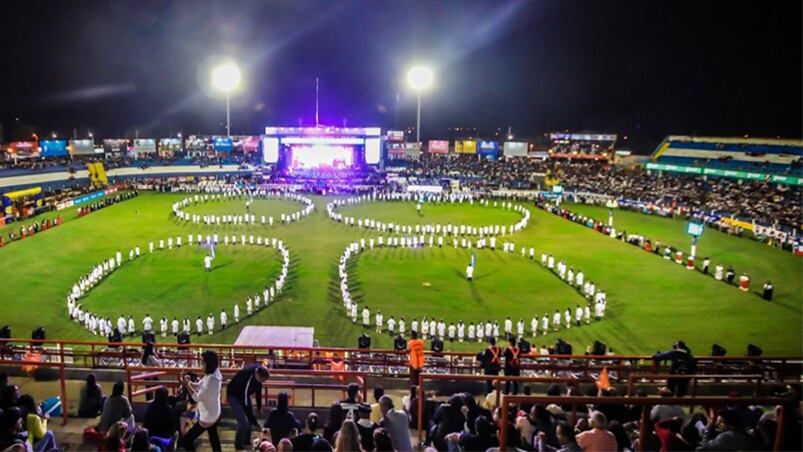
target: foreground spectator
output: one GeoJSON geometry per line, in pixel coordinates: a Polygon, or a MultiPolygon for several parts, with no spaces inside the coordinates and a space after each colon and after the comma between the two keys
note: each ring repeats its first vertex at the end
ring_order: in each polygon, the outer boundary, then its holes
{"type": "MultiPolygon", "coordinates": [[[[382,416],[380,424],[389,437],[392,443],[393,449],[399,452],[412,452],[413,449],[410,441],[409,424],[409,417],[405,412],[394,409],[394,405],[392,399],[387,396],[382,396],[379,400],[379,405],[382,416]]],[[[375,442],[375,445],[378,449],[380,445],[375,442]]]]}
{"type": "Polygon", "coordinates": [[[254,413],[252,397],[256,396],[258,410],[261,406],[260,398],[262,383],[269,379],[269,370],[261,364],[253,364],[246,366],[234,375],[227,386],[227,400],[238,424],[235,439],[235,449],[241,450],[250,446],[251,440],[251,427],[258,427],[259,423],[254,413]]]}
{"type": "Polygon", "coordinates": [[[709,423],[706,429],[704,438],[697,450],[751,450],[756,446],[751,438],[743,428],[742,420],[737,412],[731,409],[726,409],[718,412],[715,416],[711,416],[709,423]]]}
{"type": "Polygon", "coordinates": [[[106,435],[99,448],[99,451],[104,452],[123,452],[127,451],[132,439],[127,425],[124,421],[119,421],[110,426],[106,435]]]}
{"type": "Polygon", "coordinates": [[[355,422],[351,420],[344,420],[340,429],[336,434],[335,445],[334,450],[337,452],[361,452],[362,450],[359,431],[355,422]]]}
{"type": "Polygon", "coordinates": [[[167,439],[172,439],[177,431],[177,426],[175,422],[174,409],[170,403],[168,390],[165,388],[160,388],[155,391],[155,398],[148,404],[143,425],[148,431],[151,436],[167,439]]]}
{"type": "Polygon", "coordinates": [[[311,450],[312,446],[316,439],[321,437],[316,433],[320,428],[320,421],[318,415],[312,411],[307,417],[305,423],[307,430],[291,439],[295,450],[311,450]]]}
{"type": "Polygon", "coordinates": [[[288,437],[293,429],[300,430],[302,426],[293,413],[289,409],[289,395],[285,392],[280,392],[277,398],[277,407],[269,413],[266,421],[264,427],[270,429],[271,439],[274,443],[288,437]]]}
{"type": "Polygon", "coordinates": [[[101,386],[97,383],[95,374],[91,373],[86,377],[86,384],[80,388],[78,416],[82,418],[93,418],[98,416],[102,410],[105,399],[101,386]]]}
{"type": "Polygon", "coordinates": [[[555,447],[548,444],[546,440],[547,435],[544,431],[539,432],[535,442],[535,449],[540,452],[581,452],[584,450],[576,443],[575,432],[571,425],[566,422],[561,421],[556,424],[555,429],[555,434],[560,447],[555,447]]]}
{"type": "Polygon", "coordinates": [[[195,451],[194,442],[203,432],[207,432],[212,450],[216,452],[222,450],[217,429],[217,425],[221,412],[221,406],[220,395],[222,383],[222,376],[219,370],[219,362],[217,354],[213,351],[209,350],[202,353],[202,359],[204,367],[204,376],[199,382],[192,382],[189,375],[184,376],[182,383],[197,404],[199,419],[182,439],[182,445],[186,451],[195,451]]]}
{"type": "Polygon", "coordinates": [[[27,437],[24,431],[24,419],[23,412],[18,408],[13,406],[3,411],[0,425],[1,430],[0,433],[0,450],[11,450],[32,451],[31,445],[27,442],[27,437]]]}
{"type": "Polygon", "coordinates": [[[25,425],[28,435],[28,442],[36,452],[51,451],[57,449],[55,436],[53,432],[47,429],[47,423],[49,416],[42,413],[40,408],[31,396],[26,394],[21,396],[18,401],[19,405],[25,416],[25,425]]]}
{"type": "Polygon", "coordinates": [[[615,436],[611,432],[607,430],[607,420],[604,414],[598,411],[593,411],[589,417],[590,430],[580,433],[576,437],[577,442],[585,452],[606,452],[618,450],[618,445],[615,436]]]}
{"type": "Polygon", "coordinates": [[[97,427],[97,431],[102,433],[106,432],[116,423],[121,420],[125,422],[131,430],[135,430],[135,421],[132,412],[132,408],[127,398],[123,395],[125,387],[123,381],[119,381],[114,384],[111,396],[107,398],[104,404],[99,423],[97,427]]]}

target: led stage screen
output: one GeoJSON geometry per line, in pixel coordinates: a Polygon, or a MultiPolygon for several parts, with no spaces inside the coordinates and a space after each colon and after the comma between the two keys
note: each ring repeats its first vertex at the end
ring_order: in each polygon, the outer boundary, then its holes
{"type": "Polygon", "coordinates": [[[347,146],[339,146],[331,145],[317,144],[315,145],[295,145],[290,148],[290,163],[289,167],[292,169],[347,169],[353,165],[354,157],[354,148],[347,146]]]}

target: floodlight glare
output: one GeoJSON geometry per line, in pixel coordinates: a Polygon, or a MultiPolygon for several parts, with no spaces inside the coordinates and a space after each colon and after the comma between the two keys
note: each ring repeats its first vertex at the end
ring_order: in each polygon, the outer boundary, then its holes
{"type": "Polygon", "coordinates": [[[215,88],[226,93],[230,93],[238,87],[241,79],[241,74],[239,69],[234,63],[224,63],[214,68],[212,72],[212,83],[215,88]]]}
{"type": "Polygon", "coordinates": [[[432,85],[434,78],[434,74],[430,68],[423,66],[414,66],[408,73],[407,81],[411,88],[418,91],[424,90],[428,88],[432,85]]]}

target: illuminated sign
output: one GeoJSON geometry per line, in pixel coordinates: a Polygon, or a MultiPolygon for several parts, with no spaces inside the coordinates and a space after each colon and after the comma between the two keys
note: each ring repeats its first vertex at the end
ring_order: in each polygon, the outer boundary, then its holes
{"type": "Polygon", "coordinates": [[[445,140],[429,140],[428,145],[428,152],[431,154],[448,154],[449,150],[449,141],[445,140]]]}
{"type": "Polygon", "coordinates": [[[703,223],[689,222],[687,228],[687,233],[690,235],[694,237],[698,237],[702,235],[704,231],[704,227],[703,223]]]}
{"type": "Polygon", "coordinates": [[[381,140],[378,138],[369,138],[365,140],[365,164],[379,164],[381,157],[381,140]]]}
{"type": "Polygon", "coordinates": [[[279,156],[279,138],[267,137],[262,139],[263,162],[268,163],[274,163],[278,162],[279,156]]]}

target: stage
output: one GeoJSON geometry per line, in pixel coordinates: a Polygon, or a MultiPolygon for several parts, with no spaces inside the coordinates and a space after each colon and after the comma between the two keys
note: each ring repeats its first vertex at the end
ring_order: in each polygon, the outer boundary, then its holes
{"type": "Polygon", "coordinates": [[[300,347],[311,348],[314,344],[314,328],[310,327],[259,326],[246,326],[241,331],[235,343],[235,346],[255,346],[269,348],[273,347],[277,348],[286,347],[300,347]]]}

